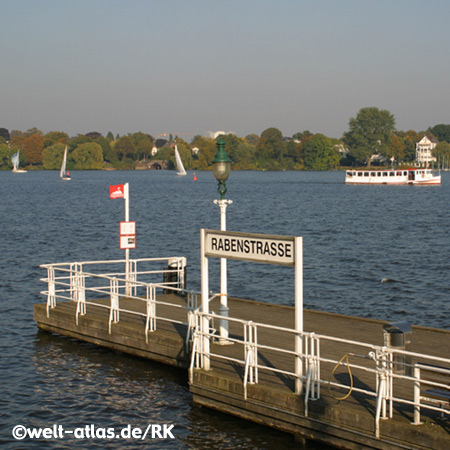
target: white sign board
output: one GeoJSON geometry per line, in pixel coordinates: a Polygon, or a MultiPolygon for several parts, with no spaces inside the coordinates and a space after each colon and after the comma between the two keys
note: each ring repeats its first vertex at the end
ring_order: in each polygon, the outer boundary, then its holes
{"type": "Polygon", "coordinates": [[[294,237],[264,235],[248,233],[244,233],[210,230],[205,230],[205,255],[208,257],[213,257],[242,260],[288,266],[294,266],[295,260],[294,237]]]}
{"type": "Polygon", "coordinates": [[[136,235],[136,222],[134,221],[130,221],[126,222],[121,220],[120,225],[120,235],[136,235]]]}
{"type": "Polygon", "coordinates": [[[134,235],[121,235],[120,238],[120,249],[135,249],[136,247],[136,236],[134,235]]]}

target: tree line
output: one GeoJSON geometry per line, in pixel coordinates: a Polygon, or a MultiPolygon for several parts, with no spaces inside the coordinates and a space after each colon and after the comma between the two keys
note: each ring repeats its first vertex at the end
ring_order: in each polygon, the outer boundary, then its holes
{"type": "MultiPolygon", "coordinates": [[[[274,127],[268,128],[259,135],[255,134],[239,137],[232,133],[219,136],[226,142],[225,148],[233,163],[233,170],[332,170],[340,167],[370,165],[372,155],[377,154],[386,161],[398,164],[410,164],[414,162],[416,144],[425,134],[439,142],[432,154],[439,160],[450,160],[450,125],[439,124],[419,132],[411,130],[405,132],[396,130],[394,116],[388,111],[370,107],[360,109],[357,115],[349,120],[349,130],[339,139],[305,131],[296,133],[291,137],[284,137],[281,131],[274,127]]],[[[14,130],[10,132],[5,128],[0,128],[0,169],[12,169],[11,156],[20,150],[21,166],[31,169],[58,170],[61,164],[64,150],[68,146],[68,168],[88,170],[110,169],[134,169],[144,161],[167,161],[169,168],[175,167],[174,145],[175,141],[186,170],[209,170],[217,148],[215,139],[197,135],[189,143],[179,137],[171,135],[168,139],[159,139],[142,132],[131,133],[121,136],[108,132],[106,136],[96,131],[72,137],[61,131],[53,131],[46,134],[35,127],[26,131],[14,130]]]]}

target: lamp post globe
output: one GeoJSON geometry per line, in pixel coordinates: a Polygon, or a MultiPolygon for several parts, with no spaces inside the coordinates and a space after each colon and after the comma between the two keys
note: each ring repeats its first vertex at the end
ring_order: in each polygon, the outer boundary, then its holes
{"type": "Polygon", "coordinates": [[[215,177],[218,182],[218,192],[223,200],[227,191],[226,182],[231,172],[231,160],[225,150],[225,142],[221,137],[217,142],[217,151],[213,160],[213,173],[215,177]]]}

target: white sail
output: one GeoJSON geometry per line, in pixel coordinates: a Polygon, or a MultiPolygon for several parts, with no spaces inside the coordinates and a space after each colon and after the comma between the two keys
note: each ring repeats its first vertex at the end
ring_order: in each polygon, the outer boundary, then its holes
{"type": "Polygon", "coordinates": [[[16,152],[16,153],[12,155],[11,159],[13,166],[13,171],[16,171],[18,169],[19,163],[19,152],[16,152]]]}
{"type": "Polygon", "coordinates": [[[19,169],[19,163],[20,159],[19,152],[18,150],[16,153],[12,155],[11,159],[13,166],[12,172],[15,173],[26,173],[27,171],[23,169],[19,169]]]}
{"type": "Polygon", "coordinates": [[[186,171],[185,170],[180,156],[177,147],[177,145],[175,145],[175,154],[177,169],[177,175],[186,175],[186,171]]]}
{"type": "Polygon", "coordinates": [[[67,152],[68,150],[66,145],[64,152],[63,160],[62,163],[60,171],[60,178],[63,180],[69,180],[71,179],[70,176],[66,170],[67,156],[67,152]]]}

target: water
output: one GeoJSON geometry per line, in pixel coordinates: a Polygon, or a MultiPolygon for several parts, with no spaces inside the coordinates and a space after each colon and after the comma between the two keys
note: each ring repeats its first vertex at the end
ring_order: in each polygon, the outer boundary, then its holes
{"type": "MultiPolygon", "coordinates": [[[[0,444],[5,449],[133,448],[196,449],[287,449],[297,445],[291,436],[193,405],[188,389],[186,372],[116,353],[84,343],[38,331],[32,317],[32,305],[44,299],[38,292],[46,287],[38,279],[46,275],[38,264],[58,262],[124,258],[118,244],[118,222],[124,219],[124,201],[109,199],[109,185],[130,182],[130,220],[137,220],[137,249],[131,251],[131,257],[186,256],[188,260],[188,287],[194,289],[200,288],[199,251],[199,228],[219,228],[219,210],[212,200],[217,197],[215,180],[210,172],[197,173],[198,181],[194,182],[192,172],[182,178],[168,171],[134,172],[73,172],[72,182],[60,182],[57,172],[0,173],[1,280],[0,349],[0,421],[1,425],[0,444]],[[42,427],[58,424],[68,429],[94,424],[100,427],[146,427],[148,423],[174,424],[175,440],[153,441],[90,439],[14,441],[10,434],[13,426],[42,427]]],[[[233,172],[228,184],[228,196],[235,202],[226,209],[228,230],[304,237],[304,287],[305,307],[386,320],[407,320],[414,324],[450,328],[449,225],[450,174],[444,172],[442,185],[435,187],[389,186],[345,186],[343,172],[233,172]]],[[[292,268],[229,261],[229,295],[293,305],[294,277],[292,268]]],[[[213,258],[210,263],[210,288],[219,291],[219,264],[213,258]]],[[[304,447],[310,450],[324,448],[319,444],[309,443],[304,447]]]]}

